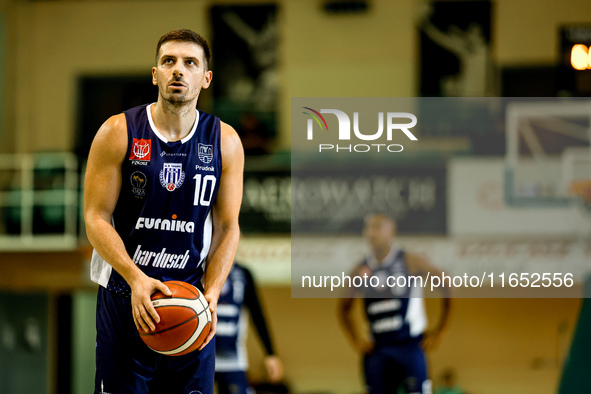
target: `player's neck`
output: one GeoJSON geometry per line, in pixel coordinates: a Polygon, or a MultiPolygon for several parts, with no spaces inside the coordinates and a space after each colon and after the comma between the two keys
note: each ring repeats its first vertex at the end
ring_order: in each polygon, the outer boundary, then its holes
{"type": "Polygon", "coordinates": [[[192,102],[181,105],[175,105],[159,99],[157,103],[150,108],[153,121],[156,128],[168,141],[172,142],[180,140],[187,136],[190,132],[196,120],[196,103],[192,102]]]}
{"type": "Polygon", "coordinates": [[[382,263],[386,257],[387,257],[391,250],[391,245],[387,245],[387,246],[374,247],[373,249],[373,253],[375,258],[378,263],[382,263]]]}

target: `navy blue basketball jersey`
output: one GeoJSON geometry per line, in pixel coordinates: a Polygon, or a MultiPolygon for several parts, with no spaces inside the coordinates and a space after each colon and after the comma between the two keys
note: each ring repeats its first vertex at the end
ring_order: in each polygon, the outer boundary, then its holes
{"type": "Polygon", "coordinates": [[[218,301],[217,312],[218,319],[216,331],[216,372],[222,372],[243,370],[247,370],[247,358],[245,342],[247,328],[248,316],[242,309],[245,299],[246,291],[249,284],[246,277],[245,272],[241,267],[234,265],[223,287],[218,301]]]}
{"type": "Polygon", "coordinates": [[[268,356],[274,354],[274,350],[264,314],[257,294],[256,285],[250,271],[242,265],[235,263],[224,284],[218,301],[217,312],[218,319],[216,333],[216,372],[230,372],[243,371],[247,370],[246,337],[249,313],[258,334],[268,356]]]}
{"type": "MultiPolygon", "coordinates": [[[[371,272],[367,276],[376,276],[380,279],[380,283],[385,284],[388,277],[395,277],[403,276],[407,278],[405,287],[389,287],[389,286],[366,289],[364,299],[366,316],[369,322],[371,335],[377,346],[385,346],[403,344],[419,340],[426,327],[426,317],[421,288],[412,286],[414,282],[408,280],[409,275],[405,260],[405,254],[403,250],[392,247],[389,253],[380,265],[374,257],[368,257],[362,264],[368,267],[371,272]]],[[[405,284],[399,279],[398,283],[405,284]]]]}
{"type": "MultiPolygon", "coordinates": [[[[112,220],[115,229],[122,239],[129,255],[137,266],[150,277],[163,281],[170,280],[181,280],[202,288],[200,281],[205,269],[205,261],[211,245],[212,235],[212,207],[216,200],[222,169],[220,138],[220,119],[197,110],[196,120],[189,134],[181,140],[171,143],[156,129],[150,111],[151,104],[137,107],[124,112],[126,118],[128,135],[128,149],[121,169],[122,177],[121,190],[112,220]]],[[[94,250],[91,265],[91,280],[107,288],[125,295],[131,292],[125,280],[94,250]]]]}

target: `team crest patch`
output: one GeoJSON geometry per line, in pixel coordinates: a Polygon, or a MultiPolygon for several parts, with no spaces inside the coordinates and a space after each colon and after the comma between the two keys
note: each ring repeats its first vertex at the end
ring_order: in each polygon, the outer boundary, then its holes
{"type": "Polygon", "coordinates": [[[213,158],[213,149],[212,145],[208,145],[199,143],[198,146],[198,156],[201,161],[206,164],[211,162],[213,158]]]}
{"type": "Polygon", "coordinates": [[[159,175],[161,185],[169,191],[173,191],[178,188],[182,186],[185,178],[185,174],[182,168],[182,163],[164,163],[163,168],[160,172],[160,177],[159,175]]]}
{"type": "Polygon", "coordinates": [[[136,162],[149,162],[151,159],[151,139],[140,139],[134,138],[130,155],[129,160],[136,162]]]}

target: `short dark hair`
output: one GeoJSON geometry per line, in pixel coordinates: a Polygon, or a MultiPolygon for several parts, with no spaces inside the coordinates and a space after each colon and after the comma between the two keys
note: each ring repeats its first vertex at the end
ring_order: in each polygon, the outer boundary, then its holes
{"type": "Polygon", "coordinates": [[[369,214],[364,217],[364,224],[367,224],[368,220],[372,218],[377,217],[382,219],[386,221],[391,224],[395,232],[397,229],[397,223],[395,219],[390,215],[386,213],[377,211],[369,214]]]}
{"type": "Polygon", "coordinates": [[[158,62],[158,58],[161,47],[164,43],[171,41],[175,41],[195,43],[203,49],[204,56],[205,60],[205,68],[209,70],[209,66],[211,59],[211,51],[206,39],[199,34],[191,30],[187,29],[177,29],[169,32],[162,36],[159,40],[157,44],[156,51],[156,62],[158,62]]]}

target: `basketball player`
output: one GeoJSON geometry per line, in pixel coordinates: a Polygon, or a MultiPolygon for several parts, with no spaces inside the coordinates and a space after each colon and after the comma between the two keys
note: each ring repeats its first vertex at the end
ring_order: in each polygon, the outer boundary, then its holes
{"type": "Polygon", "coordinates": [[[235,263],[222,289],[217,308],[218,320],[216,339],[216,354],[215,377],[219,394],[249,394],[255,391],[249,386],[246,375],[248,365],[245,344],[248,316],[245,309],[249,311],[258,335],[266,352],[266,356],[264,360],[269,380],[274,383],[281,380],[283,373],[282,363],[275,354],[263,311],[259,299],[255,282],[249,270],[240,264],[235,263]]]}
{"type": "MultiPolygon", "coordinates": [[[[428,378],[424,352],[437,344],[448,323],[450,307],[450,299],[447,289],[442,300],[442,310],[440,319],[434,330],[428,334],[424,332],[427,324],[421,290],[421,287],[380,287],[363,289],[365,312],[370,327],[371,341],[359,335],[351,315],[356,290],[347,290],[346,297],[340,300],[339,311],[342,325],[349,339],[363,357],[363,368],[368,394],[385,393],[396,393],[399,388],[404,388],[408,394],[432,394],[431,383],[428,378]]],[[[364,233],[372,252],[363,262],[356,267],[351,275],[360,275],[377,276],[381,283],[386,283],[386,277],[408,276],[412,275],[425,277],[429,271],[433,276],[442,273],[419,255],[402,250],[395,245],[396,224],[391,218],[380,214],[375,214],[366,218],[364,233]]]]}
{"type": "Polygon", "coordinates": [[[211,84],[210,48],[204,38],[191,30],[174,30],[161,37],[156,48],[156,65],[152,69],[152,83],[158,86],[158,102],[133,108],[110,118],[101,126],[91,146],[85,180],[85,218],[88,237],[94,248],[91,265],[91,279],[98,283],[95,393],[213,393],[215,344],[207,345],[214,339],[218,297],[232,265],[239,237],[238,214],[241,202],[244,155],[240,141],[234,129],[217,118],[195,109],[200,92],[211,84]],[[159,317],[150,300],[150,295],[159,290],[168,295],[170,291],[162,282],[168,280],[182,280],[201,289],[212,313],[212,330],[199,350],[183,356],[164,356],[150,350],[140,339],[138,330],[147,333],[154,330],[159,317]]]}

